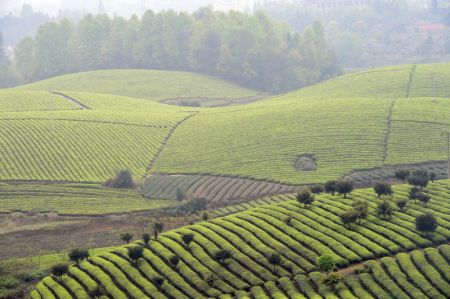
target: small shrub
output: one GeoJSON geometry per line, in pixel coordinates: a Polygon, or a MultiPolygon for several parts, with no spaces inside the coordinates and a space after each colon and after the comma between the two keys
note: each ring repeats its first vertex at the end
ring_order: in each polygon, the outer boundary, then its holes
{"type": "Polygon", "coordinates": [[[151,240],[151,238],[150,234],[146,233],[145,232],[142,236],[142,240],[143,240],[145,246],[148,247],[149,244],[151,240]]]}
{"type": "Polygon", "coordinates": [[[222,249],[215,253],[214,258],[222,264],[224,264],[226,261],[227,260],[231,258],[231,254],[230,251],[226,250],[227,249],[222,249]]]}
{"type": "Polygon", "coordinates": [[[274,253],[270,255],[268,261],[270,264],[274,266],[274,272],[276,272],[276,267],[281,265],[282,260],[280,254],[276,253],[274,253]]]}
{"type": "Polygon", "coordinates": [[[135,184],[133,179],[132,174],[129,170],[121,170],[113,177],[106,181],[104,185],[111,188],[134,188],[135,184]]]}
{"type": "Polygon", "coordinates": [[[13,289],[20,285],[20,281],[17,278],[9,276],[8,277],[4,277],[0,278],[0,291],[3,287],[3,289],[13,289]]]}
{"type": "Polygon", "coordinates": [[[190,234],[192,233],[188,234],[183,234],[182,236],[182,240],[188,250],[189,250],[189,246],[190,244],[194,239],[194,234],[190,234]]]}
{"type": "Polygon", "coordinates": [[[186,191],[180,188],[179,187],[176,191],[176,198],[178,201],[182,201],[186,199],[186,191]]]}
{"type": "Polygon", "coordinates": [[[169,262],[170,266],[174,269],[177,268],[178,265],[180,261],[180,258],[178,256],[174,255],[169,258],[169,262]]]}
{"type": "Polygon", "coordinates": [[[333,260],[332,256],[328,255],[323,255],[318,258],[318,263],[319,269],[323,272],[330,272],[336,269],[336,266],[333,260]]]}
{"type": "Polygon", "coordinates": [[[159,222],[155,222],[154,224],[153,222],[153,230],[154,238],[156,239],[158,238],[158,234],[159,234],[163,231],[164,227],[164,223],[159,222]]]}
{"type": "Polygon", "coordinates": [[[330,289],[334,291],[339,283],[343,282],[344,278],[343,277],[340,273],[336,272],[331,272],[333,273],[329,273],[324,277],[322,282],[330,289]]]}
{"type": "Polygon", "coordinates": [[[345,212],[340,215],[340,218],[343,224],[347,229],[351,229],[356,222],[357,222],[359,215],[358,211],[352,209],[345,212]]]}
{"type": "Polygon", "coordinates": [[[417,198],[421,203],[422,201],[423,206],[427,206],[427,204],[430,200],[430,196],[429,195],[422,192],[420,192],[417,194],[417,198]]]}

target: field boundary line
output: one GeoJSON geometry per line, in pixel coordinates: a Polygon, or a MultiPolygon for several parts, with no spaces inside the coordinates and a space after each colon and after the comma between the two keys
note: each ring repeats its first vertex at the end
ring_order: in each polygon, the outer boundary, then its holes
{"type": "Polygon", "coordinates": [[[191,118],[199,114],[201,112],[199,111],[189,111],[192,113],[190,114],[179,121],[173,126],[170,128],[168,133],[161,144],[160,148],[159,148],[154,157],[150,163],[147,168],[148,173],[149,172],[151,171],[162,152],[165,147],[166,147],[169,140],[172,136],[177,128],[185,122],[191,118]]]}
{"type": "Polygon", "coordinates": [[[387,129],[386,133],[384,137],[383,144],[383,154],[382,163],[384,164],[386,162],[388,154],[388,147],[389,139],[391,131],[392,119],[393,112],[397,99],[392,100],[392,101],[388,111],[387,122],[387,129]]]}
{"type": "Polygon", "coordinates": [[[413,79],[417,65],[415,65],[417,64],[413,65],[410,73],[408,81],[406,87],[406,98],[409,98],[410,96],[411,87],[413,79]]]}
{"type": "Polygon", "coordinates": [[[82,109],[80,110],[91,110],[91,108],[84,104],[74,98],[67,95],[61,92],[55,91],[50,91],[50,93],[57,95],[64,98],[64,99],[68,100],[77,105],[82,109]]]}
{"type": "Polygon", "coordinates": [[[450,126],[450,123],[444,123],[428,121],[412,120],[396,120],[394,119],[391,121],[396,122],[406,122],[413,123],[426,124],[439,125],[446,126],[450,126]]]}
{"type": "Polygon", "coordinates": [[[170,128],[173,126],[167,125],[149,125],[133,123],[116,122],[112,121],[90,120],[64,118],[60,118],[56,117],[55,119],[44,117],[28,117],[6,118],[1,118],[0,116],[0,121],[4,121],[25,120],[46,121],[50,121],[54,120],[57,121],[78,122],[90,123],[105,124],[117,125],[132,126],[138,127],[159,128],[170,128]]]}

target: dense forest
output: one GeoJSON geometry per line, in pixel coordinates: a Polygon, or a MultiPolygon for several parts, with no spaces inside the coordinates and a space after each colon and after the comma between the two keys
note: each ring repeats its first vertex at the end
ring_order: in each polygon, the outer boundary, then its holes
{"type": "Polygon", "coordinates": [[[134,68],[193,71],[216,76],[267,92],[277,92],[291,90],[331,77],[339,73],[339,68],[326,43],[324,30],[321,24],[317,22],[307,27],[300,33],[293,32],[287,25],[278,22],[263,13],[251,15],[235,12],[226,13],[213,11],[209,8],[203,8],[191,14],[168,11],[157,13],[148,10],[141,18],[134,16],[127,20],[121,17],[110,17],[106,15],[86,15],[82,20],[75,24],[67,20],[47,23],[41,26],[34,38],[28,37],[19,42],[15,50],[15,60],[13,64],[20,81],[29,82],[68,73],[100,69],[134,68]]]}

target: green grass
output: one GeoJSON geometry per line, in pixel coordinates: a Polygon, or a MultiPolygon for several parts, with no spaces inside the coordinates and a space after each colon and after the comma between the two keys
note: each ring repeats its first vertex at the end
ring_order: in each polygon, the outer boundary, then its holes
{"type": "MultiPolygon", "coordinates": [[[[299,298],[306,293],[309,298],[434,298],[447,298],[450,294],[449,265],[450,245],[440,245],[438,249],[430,247],[450,240],[450,180],[434,182],[425,191],[432,197],[427,207],[410,202],[405,212],[396,211],[389,221],[379,219],[375,214],[376,204],[380,201],[371,189],[355,190],[348,199],[324,194],[317,197],[313,205],[308,208],[301,206],[290,196],[283,196],[279,203],[267,204],[224,217],[217,218],[163,233],[144,250],[144,257],[134,266],[129,259],[126,246],[135,246],[139,243],[116,248],[109,253],[103,253],[71,268],[69,276],[65,277],[62,284],[57,281],[50,282],[48,277],[37,285],[33,294],[37,297],[49,298],[48,291],[63,295],[74,279],[82,284],[81,294],[101,282],[111,297],[118,298],[167,298],[225,298],[229,295],[245,298],[262,298],[258,294],[264,294],[270,298],[299,298]],[[317,269],[317,258],[324,254],[331,254],[341,269],[358,262],[364,262],[364,274],[346,276],[344,283],[334,292],[324,287],[317,269]],[[337,215],[350,208],[355,199],[367,199],[370,204],[368,219],[349,230],[343,227],[337,215]],[[430,240],[415,231],[414,217],[430,210],[438,217],[439,227],[430,240]],[[224,265],[212,257],[220,249],[228,249],[233,256],[224,265]],[[268,257],[273,253],[281,254],[282,264],[276,268],[268,262],[268,257]],[[159,292],[151,279],[159,275],[166,280],[159,292]],[[174,255],[180,256],[180,264],[176,267],[169,267],[168,259],[174,255]],[[187,246],[181,240],[182,234],[194,234],[194,241],[187,246]],[[291,216],[290,224],[284,221],[291,216]],[[427,249],[420,251],[418,247],[427,249]]],[[[395,186],[395,199],[405,197],[409,187],[405,185],[395,186]]]]}
{"type": "Polygon", "coordinates": [[[3,213],[19,212],[47,212],[52,211],[62,215],[99,215],[145,211],[175,206],[178,202],[169,200],[152,200],[144,199],[136,190],[118,189],[112,189],[93,184],[38,184],[30,183],[12,184],[0,183],[0,194],[1,208],[3,213]]]}
{"type": "Polygon", "coordinates": [[[242,98],[256,95],[258,92],[228,82],[204,75],[194,73],[170,71],[146,70],[104,70],[100,71],[96,71],[72,74],[57,77],[22,86],[17,89],[24,90],[42,90],[92,92],[125,96],[158,101],[176,98],[242,98]]]}

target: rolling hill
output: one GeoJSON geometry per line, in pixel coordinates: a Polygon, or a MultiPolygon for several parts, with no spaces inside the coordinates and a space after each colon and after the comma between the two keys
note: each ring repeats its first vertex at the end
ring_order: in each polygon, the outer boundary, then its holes
{"type": "Polygon", "coordinates": [[[257,91],[251,90],[228,82],[204,75],[186,72],[149,70],[103,70],[71,74],[60,76],[18,87],[19,90],[63,91],[67,92],[70,91],[111,94],[144,99],[158,101],[180,98],[190,99],[191,98],[214,99],[234,99],[252,97],[258,95],[257,91]]]}
{"type": "Polygon", "coordinates": [[[198,75],[155,71],[127,70],[99,71],[62,76],[14,89],[0,90],[0,145],[3,150],[0,160],[0,180],[19,181],[101,183],[120,169],[128,168],[138,177],[152,176],[143,184],[152,188],[144,190],[144,195],[151,198],[175,199],[178,188],[222,205],[279,193],[293,192],[300,185],[348,176],[361,183],[392,175],[392,166],[408,164],[412,167],[434,167],[442,179],[446,172],[444,163],[437,168],[428,162],[438,163],[446,159],[446,141],[441,134],[450,127],[450,79],[449,64],[398,66],[345,75],[304,89],[246,105],[212,108],[171,106],[154,101],[173,97],[248,96],[254,94],[228,83],[210,78],[193,79],[198,75]],[[58,88],[57,92],[41,91],[49,89],[58,88]],[[136,97],[126,97],[118,94],[128,94],[136,97]],[[366,172],[359,176],[358,171],[366,172]]]}
{"type": "MultiPolygon", "coordinates": [[[[104,289],[104,294],[110,298],[323,298],[422,298],[447,298],[450,294],[450,246],[442,245],[437,249],[430,246],[449,242],[450,234],[450,180],[431,183],[425,191],[431,198],[427,206],[410,201],[404,212],[395,211],[391,219],[383,220],[376,215],[376,205],[381,201],[371,189],[356,190],[347,198],[325,194],[317,196],[312,206],[305,208],[290,196],[286,196],[277,203],[265,204],[234,214],[205,221],[161,234],[146,245],[139,241],[90,258],[70,268],[68,274],[61,279],[47,277],[38,284],[31,298],[87,298],[100,284],[104,289]],[[321,275],[318,271],[317,258],[324,254],[332,255],[345,279],[335,291],[329,290],[321,283],[321,275]],[[369,217],[351,229],[344,227],[339,219],[339,214],[350,209],[353,202],[358,199],[369,201],[369,217]],[[439,226],[431,238],[426,238],[415,229],[414,222],[416,216],[431,211],[438,217],[439,226]],[[130,260],[127,247],[144,246],[143,256],[135,264],[130,260]],[[232,255],[223,262],[214,257],[219,250],[227,250],[232,255]],[[281,256],[281,263],[276,267],[268,261],[273,252],[281,256]],[[182,237],[191,234],[193,238],[192,242],[185,244],[182,237]],[[169,262],[173,256],[178,256],[180,261],[174,266],[169,262]]],[[[410,187],[403,185],[394,187],[396,199],[406,198],[410,187]]]]}
{"type": "Polygon", "coordinates": [[[241,107],[232,107],[203,111],[180,126],[164,148],[152,171],[156,173],[192,174],[197,173],[244,177],[296,184],[318,182],[344,176],[354,170],[378,168],[388,165],[404,163],[418,163],[446,159],[446,140],[441,134],[450,127],[450,64],[401,66],[346,75],[311,87],[241,107]],[[309,161],[313,168],[299,169],[296,164],[309,161]]]}

